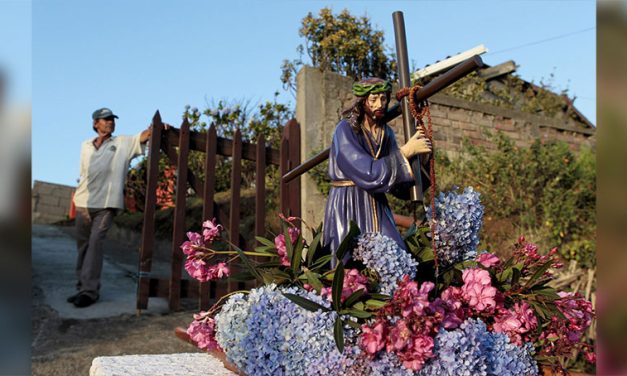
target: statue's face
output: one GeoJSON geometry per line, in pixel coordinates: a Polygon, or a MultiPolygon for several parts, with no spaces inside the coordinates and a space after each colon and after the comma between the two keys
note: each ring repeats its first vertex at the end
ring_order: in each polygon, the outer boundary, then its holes
{"type": "Polygon", "coordinates": [[[369,94],[365,102],[365,110],[366,114],[376,121],[382,120],[385,114],[387,108],[388,102],[387,93],[378,93],[376,94],[369,94]]]}

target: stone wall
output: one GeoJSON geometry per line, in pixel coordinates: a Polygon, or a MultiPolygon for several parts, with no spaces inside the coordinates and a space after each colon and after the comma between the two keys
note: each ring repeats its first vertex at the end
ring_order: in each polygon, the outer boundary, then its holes
{"type": "MultiPolygon", "coordinates": [[[[441,94],[430,97],[430,109],[434,134],[435,147],[446,152],[450,157],[455,157],[461,148],[463,139],[467,138],[474,144],[491,148],[492,144],[487,140],[486,131],[501,131],[514,140],[518,146],[528,146],[537,138],[544,140],[561,140],[567,142],[574,150],[584,145],[594,148],[596,140],[595,131],[571,119],[547,118],[485,104],[470,102],[441,94]]],[[[322,72],[316,68],[304,67],[297,75],[297,95],[296,118],[301,125],[301,160],[305,161],[330,146],[334,129],[341,116],[341,110],[349,106],[353,100],[351,89],[354,80],[334,73],[322,72]]],[[[325,198],[317,189],[315,182],[305,174],[302,178],[301,190],[302,198],[302,213],[304,220],[313,225],[320,223],[323,218],[325,198]]],[[[403,144],[402,118],[400,117],[389,123],[396,132],[399,144],[403,144]]],[[[393,98],[391,105],[395,103],[393,98]]]]}
{"type": "Polygon", "coordinates": [[[32,192],[32,222],[38,224],[51,224],[68,219],[68,216],[71,202],[71,198],[74,191],[75,187],[39,181],[35,180],[32,192]]]}

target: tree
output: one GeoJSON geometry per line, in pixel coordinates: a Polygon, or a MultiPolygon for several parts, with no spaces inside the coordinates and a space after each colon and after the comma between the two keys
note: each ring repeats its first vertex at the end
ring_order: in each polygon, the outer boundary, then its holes
{"type": "Polygon", "coordinates": [[[302,25],[298,34],[306,39],[306,47],[300,45],[296,48],[301,57],[291,61],[283,60],[281,80],[285,89],[295,90],[296,86],[295,81],[297,71],[304,65],[302,58],[305,49],[311,61],[311,65],[323,71],[332,71],[357,79],[373,76],[388,79],[396,79],[396,63],[394,55],[387,52],[389,48],[384,45],[384,36],[383,31],[373,28],[367,16],[357,17],[352,15],[345,9],[335,16],[329,8],[322,8],[319,13],[319,17],[315,17],[311,12],[302,19],[302,25]]]}

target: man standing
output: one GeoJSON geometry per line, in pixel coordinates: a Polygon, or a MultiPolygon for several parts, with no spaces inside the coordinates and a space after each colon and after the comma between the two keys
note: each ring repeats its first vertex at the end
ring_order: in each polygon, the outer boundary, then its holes
{"type": "Polygon", "coordinates": [[[82,142],[80,158],[80,180],[74,196],[74,202],[76,209],[77,259],[76,270],[78,282],[76,286],[78,292],[66,300],[78,307],[88,307],[99,299],[100,280],[103,261],[103,242],[115,214],[124,209],[124,197],[123,192],[125,181],[131,160],[144,152],[145,145],[151,134],[151,127],[134,136],[114,136],[116,115],[108,108],[100,108],[92,113],[93,127],[98,136],[82,142]]]}
{"type": "MultiPolygon", "coordinates": [[[[389,193],[401,195],[415,180],[408,160],[418,155],[431,152],[431,145],[422,131],[417,131],[400,149],[396,142],[394,132],[383,120],[390,99],[391,87],[390,82],[377,78],[370,78],[353,84],[353,94],[357,97],[353,105],[342,113],[343,119],[337,124],[330,149],[329,162],[329,176],[331,180],[331,187],[325,211],[323,236],[324,244],[330,248],[331,254],[335,253],[342,239],[348,234],[350,221],[354,221],[362,232],[379,232],[395,240],[405,250],[405,245],[396,227],[385,193],[389,193]]],[[[350,258],[348,252],[342,261],[346,263],[350,258]]]]}

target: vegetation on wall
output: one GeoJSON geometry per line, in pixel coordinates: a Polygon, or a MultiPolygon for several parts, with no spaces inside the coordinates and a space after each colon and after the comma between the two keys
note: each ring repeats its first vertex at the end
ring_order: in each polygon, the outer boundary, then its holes
{"type": "Polygon", "coordinates": [[[477,72],[473,72],[453,84],[442,91],[443,94],[462,99],[470,102],[490,104],[495,106],[548,117],[571,117],[576,116],[572,104],[575,98],[570,98],[567,90],[561,90],[559,95],[553,84],[554,74],[551,74],[548,80],[542,80],[538,85],[524,81],[515,74],[508,74],[497,80],[485,81],[477,72]]]}

